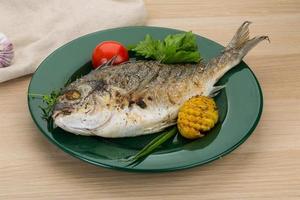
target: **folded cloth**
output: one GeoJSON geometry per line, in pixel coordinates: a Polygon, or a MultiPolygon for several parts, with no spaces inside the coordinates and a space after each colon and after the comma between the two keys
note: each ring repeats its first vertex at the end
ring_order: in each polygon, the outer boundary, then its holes
{"type": "Polygon", "coordinates": [[[144,4],[142,0],[0,0],[0,32],[4,33],[12,42],[15,50],[15,56],[11,66],[4,68],[0,68],[0,82],[1,82],[28,74],[33,73],[44,58],[57,48],[67,42],[85,34],[109,28],[134,25],[141,25],[145,22],[146,14],[144,4]]]}

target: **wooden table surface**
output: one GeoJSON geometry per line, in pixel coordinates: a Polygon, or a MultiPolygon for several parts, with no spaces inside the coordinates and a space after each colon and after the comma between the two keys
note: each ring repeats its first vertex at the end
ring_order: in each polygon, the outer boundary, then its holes
{"type": "Polygon", "coordinates": [[[0,84],[0,186],[0,199],[139,199],[273,199],[300,199],[300,44],[300,2],[296,0],[292,1],[287,0],[217,1],[207,0],[203,1],[195,0],[146,0],[146,6],[149,14],[148,25],[169,27],[193,31],[225,45],[232,36],[237,27],[245,20],[254,21],[250,28],[252,34],[266,34],[270,36],[271,43],[263,42],[248,55],[245,59],[255,73],[262,87],[264,95],[264,108],[261,121],[251,137],[241,146],[233,152],[222,159],[203,166],[187,170],[169,173],[148,174],[120,172],[93,166],[78,160],[66,154],[50,143],[38,131],[31,118],[27,107],[26,92],[31,76],[21,78],[0,84]]]}

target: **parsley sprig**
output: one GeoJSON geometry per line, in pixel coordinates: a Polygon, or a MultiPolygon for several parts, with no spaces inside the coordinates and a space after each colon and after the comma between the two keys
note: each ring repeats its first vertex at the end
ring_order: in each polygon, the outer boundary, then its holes
{"type": "Polygon", "coordinates": [[[43,112],[42,118],[47,121],[48,128],[53,128],[53,121],[52,116],[54,107],[57,101],[58,97],[60,93],[59,91],[52,91],[50,94],[46,95],[47,94],[43,94],[29,93],[28,95],[33,98],[38,98],[42,99],[43,103],[44,103],[43,105],[39,105],[39,107],[42,111],[42,114],[43,112]]]}
{"type": "Polygon", "coordinates": [[[147,34],[144,40],[140,41],[137,45],[133,45],[129,47],[129,51],[134,53],[136,55],[147,59],[151,59],[159,61],[162,63],[170,64],[179,63],[196,63],[201,60],[200,51],[199,53],[195,35],[191,32],[185,32],[187,33],[172,34],[165,37],[164,40],[155,40],[151,35],[147,34]]]}

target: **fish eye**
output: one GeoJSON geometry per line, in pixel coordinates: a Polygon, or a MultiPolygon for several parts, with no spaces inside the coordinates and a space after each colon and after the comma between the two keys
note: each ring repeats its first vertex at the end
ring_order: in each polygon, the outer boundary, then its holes
{"type": "Polygon", "coordinates": [[[76,90],[70,90],[66,92],[65,95],[68,100],[76,100],[80,98],[81,96],[80,92],[76,90]]]}

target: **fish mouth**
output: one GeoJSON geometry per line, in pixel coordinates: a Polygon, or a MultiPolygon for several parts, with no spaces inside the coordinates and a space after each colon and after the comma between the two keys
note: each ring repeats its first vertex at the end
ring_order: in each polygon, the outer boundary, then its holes
{"type": "Polygon", "coordinates": [[[64,124],[60,117],[56,117],[54,120],[55,125],[56,125],[66,131],[72,133],[80,135],[83,135],[88,136],[93,135],[93,133],[83,128],[82,128],[67,126],[64,124]]]}
{"type": "Polygon", "coordinates": [[[66,108],[62,110],[53,110],[53,112],[52,117],[54,121],[57,117],[62,116],[70,115],[72,113],[72,109],[68,108],[66,108]]]}
{"type": "Polygon", "coordinates": [[[62,112],[57,111],[57,113],[54,113],[53,118],[56,125],[66,131],[77,134],[89,136],[90,135],[95,135],[95,132],[98,132],[100,128],[101,129],[102,129],[109,124],[110,120],[111,120],[113,115],[111,114],[108,116],[102,121],[95,121],[92,123],[93,120],[87,120],[81,121],[83,120],[77,120],[73,121],[73,123],[69,121],[65,118],[69,117],[60,113],[62,112]]]}
{"type": "Polygon", "coordinates": [[[54,106],[53,111],[52,118],[54,119],[61,115],[70,115],[74,109],[70,104],[64,103],[58,103],[54,106]]]}

